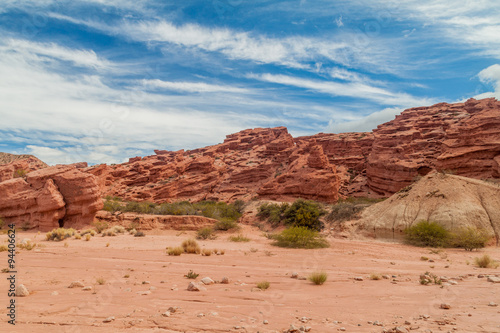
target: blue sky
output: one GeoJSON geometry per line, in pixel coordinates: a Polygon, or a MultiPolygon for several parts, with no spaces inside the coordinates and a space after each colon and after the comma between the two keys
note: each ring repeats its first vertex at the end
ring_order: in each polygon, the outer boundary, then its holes
{"type": "Polygon", "coordinates": [[[83,161],[91,163],[118,163],[134,156],[152,155],[154,149],[190,149],[223,142],[225,135],[248,128],[286,126],[294,136],[328,132],[368,131],[389,120],[406,108],[468,99],[500,96],[500,3],[496,1],[436,0],[378,1],[374,0],[330,1],[323,0],[271,1],[216,0],[154,1],[121,0],[109,1],[4,0],[0,4],[0,151],[33,154],[50,164],[83,161]]]}

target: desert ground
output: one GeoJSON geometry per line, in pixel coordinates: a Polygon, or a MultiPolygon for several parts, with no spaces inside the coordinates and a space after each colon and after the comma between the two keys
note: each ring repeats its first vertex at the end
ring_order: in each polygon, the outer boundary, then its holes
{"type": "MultiPolygon", "coordinates": [[[[500,294],[500,284],[486,281],[488,275],[500,275],[500,269],[476,268],[473,259],[485,253],[500,259],[500,247],[489,247],[477,252],[469,252],[459,249],[444,249],[440,251],[369,239],[352,240],[329,237],[331,248],[314,250],[286,249],[273,246],[256,227],[244,226],[240,232],[250,238],[249,242],[236,243],[228,240],[231,233],[220,234],[216,240],[198,241],[202,248],[225,250],[224,255],[203,256],[194,254],[167,256],[165,247],[179,245],[184,240],[196,236],[194,231],[148,231],[146,237],[123,235],[112,237],[94,236],[90,241],[71,239],[59,242],[46,241],[43,233],[17,231],[18,244],[26,237],[41,245],[30,251],[20,249],[17,255],[18,269],[17,280],[29,289],[31,295],[17,298],[17,323],[15,327],[7,324],[6,307],[2,306],[1,332],[284,332],[292,326],[316,332],[384,332],[398,327],[413,332],[500,332],[500,294]],[[187,286],[192,280],[183,277],[191,270],[199,274],[197,281],[207,276],[218,282],[224,277],[229,278],[229,284],[217,283],[205,286],[206,291],[188,291],[187,286]],[[441,285],[420,285],[418,276],[427,271],[452,280],[441,285]],[[328,280],[321,286],[301,278],[320,269],[328,272],[328,280]],[[80,281],[92,290],[67,287],[74,281],[80,281]],[[265,291],[256,288],[256,283],[267,280],[271,286],[265,291]],[[372,274],[386,277],[379,280],[369,279],[372,274]],[[450,304],[451,309],[441,309],[442,303],[450,304]],[[299,279],[290,278],[294,272],[299,274],[299,279]]],[[[6,279],[1,279],[1,305],[8,305],[6,279]]],[[[8,236],[2,234],[0,242],[4,243],[8,236]]],[[[2,257],[6,267],[6,256],[4,251],[2,257]]]]}

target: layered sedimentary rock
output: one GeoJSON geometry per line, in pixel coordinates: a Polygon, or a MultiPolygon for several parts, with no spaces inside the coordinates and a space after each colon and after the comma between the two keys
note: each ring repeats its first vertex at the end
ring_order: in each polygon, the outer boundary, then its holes
{"type": "Polygon", "coordinates": [[[112,213],[104,211],[101,211],[96,214],[96,220],[118,225],[134,227],[138,230],[164,229],[173,230],[198,230],[205,227],[213,227],[217,220],[201,216],[189,215],[184,215],[180,216],[174,215],[154,215],[130,213],[112,213]]]}
{"type": "Polygon", "coordinates": [[[22,177],[28,173],[33,171],[47,167],[47,164],[46,164],[37,158],[31,155],[17,155],[5,153],[0,153],[0,182],[2,182],[9,179],[22,177]]]}
{"type": "Polygon", "coordinates": [[[296,144],[285,127],[267,129],[251,129],[228,135],[222,144],[207,147],[189,151],[179,151],[175,152],[156,150],[156,155],[129,159],[128,163],[113,166],[101,165],[86,170],[96,176],[106,195],[117,196],[130,200],[148,200],[156,202],[162,202],[182,200],[217,200],[232,201],[238,199],[249,200],[256,197],[286,200],[299,197],[331,202],[337,200],[339,182],[336,167],[330,163],[324,154],[322,146],[311,140],[306,143],[296,144]]]}
{"type": "Polygon", "coordinates": [[[42,230],[49,230],[60,226],[71,227],[76,227],[92,223],[95,213],[103,206],[99,187],[94,176],[82,171],[74,166],[53,166],[30,172],[24,176],[7,180],[0,183],[0,216],[9,223],[14,223],[19,227],[34,228],[38,227],[42,230]]]}
{"type": "Polygon", "coordinates": [[[432,170],[448,170],[454,174],[481,179],[496,178],[500,177],[500,102],[491,98],[478,101],[471,99],[464,103],[449,104],[442,103],[427,107],[412,108],[404,111],[394,120],[378,126],[374,132],[374,141],[367,161],[366,170],[367,184],[373,190],[386,196],[392,194],[414,181],[417,176],[426,174],[432,170]]]}
{"type": "Polygon", "coordinates": [[[356,222],[357,227],[370,235],[386,238],[399,238],[403,237],[405,229],[422,220],[436,221],[452,231],[465,227],[476,227],[487,232],[498,241],[500,236],[500,185],[465,177],[433,172],[424,177],[414,184],[401,190],[382,202],[376,204],[364,210],[361,219],[356,222]]]}

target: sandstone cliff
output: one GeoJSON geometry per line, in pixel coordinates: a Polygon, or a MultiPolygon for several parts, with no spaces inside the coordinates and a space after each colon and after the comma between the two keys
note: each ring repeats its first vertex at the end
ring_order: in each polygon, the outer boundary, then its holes
{"type": "Polygon", "coordinates": [[[0,183],[0,216],[9,223],[15,223],[17,227],[30,228],[39,228],[44,231],[61,226],[68,227],[76,227],[91,224],[96,212],[103,207],[100,190],[94,176],[82,171],[74,166],[54,166],[31,172],[22,177],[13,178],[0,183]]]}
{"type": "Polygon", "coordinates": [[[0,153],[0,182],[10,179],[14,178],[21,177],[32,171],[47,167],[47,164],[46,164],[37,158],[31,155],[17,155],[6,153],[0,153]]]}

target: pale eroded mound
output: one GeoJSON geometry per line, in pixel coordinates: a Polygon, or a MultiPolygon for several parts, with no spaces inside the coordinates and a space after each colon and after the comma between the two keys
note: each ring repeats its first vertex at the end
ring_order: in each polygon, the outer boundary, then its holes
{"type": "Polygon", "coordinates": [[[498,243],[500,231],[500,186],[479,180],[459,176],[440,173],[431,173],[414,184],[403,189],[384,201],[367,208],[362,214],[361,218],[356,224],[358,228],[376,237],[389,238],[399,238],[403,236],[405,229],[422,220],[430,220],[438,222],[450,230],[455,230],[462,227],[472,226],[486,230],[496,237],[498,243]]]}

